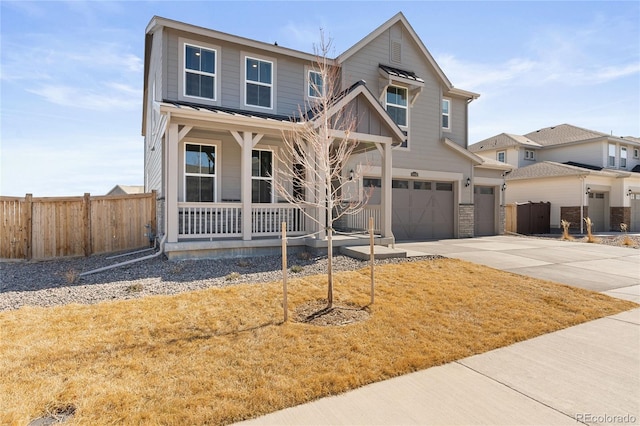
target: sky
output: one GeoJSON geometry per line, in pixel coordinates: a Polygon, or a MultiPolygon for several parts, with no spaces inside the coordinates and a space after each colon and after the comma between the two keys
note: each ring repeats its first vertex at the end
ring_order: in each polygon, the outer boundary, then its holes
{"type": "Polygon", "coordinates": [[[640,136],[640,1],[541,2],[509,1],[369,1],[363,2],[329,1],[232,1],[0,1],[0,195],[23,196],[28,193],[39,196],[103,195],[116,185],[143,185],[143,143],[141,121],[145,28],[154,15],[311,53],[322,31],[332,40],[335,58],[401,10],[454,87],[480,93],[481,97],[469,105],[469,145],[499,133],[523,134],[546,127],[566,123],[619,136],[640,136]]]}

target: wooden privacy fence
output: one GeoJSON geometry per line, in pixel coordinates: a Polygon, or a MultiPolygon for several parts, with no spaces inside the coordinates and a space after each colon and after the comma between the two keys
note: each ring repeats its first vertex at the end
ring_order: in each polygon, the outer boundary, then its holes
{"type": "Polygon", "coordinates": [[[0,196],[1,215],[0,258],[9,259],[45,259],[70,256],[79,256],[133,249],[148,246],[150,242],[150,234],[156,231],[156,194],[154,193],[111,196],[92,196],[88,194],[78,197],[50,197],[34,198],[30,193],[23,197],[12,197],[0,196]]]}
{"type": "Polygon", "coordinates": [[[506,232],[510,232],[528,235],[537,234],[545,234],[550,233],[550,202],[528,202],[526,203],[518,203],[506,205],[505,214],[505,228],[506,232]]]}

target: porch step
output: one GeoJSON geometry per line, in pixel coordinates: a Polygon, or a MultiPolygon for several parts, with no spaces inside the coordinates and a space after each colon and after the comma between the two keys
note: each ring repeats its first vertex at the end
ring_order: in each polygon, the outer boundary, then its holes
{"type": "MultiPolygon", "coordinates": [[[[403,258],[407,257],[407,251],[379,245],[374,245],[374,259],[403,258]]],[[[370,246],[344,246],[340,247],[340,252],[345,255],[354,258],[362,260],[369,260],[370,252],[370,246]]]]}

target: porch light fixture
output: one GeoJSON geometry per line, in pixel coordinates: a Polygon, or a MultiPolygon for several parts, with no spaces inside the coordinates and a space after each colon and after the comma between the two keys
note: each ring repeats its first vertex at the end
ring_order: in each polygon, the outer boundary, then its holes
{"type": "Polygon", "coordinates": [[[626,195],[629,197],[631,196],[632,192],[631,188],[630,190],[629,188],[626,195]]]}
{"type": "Polygon", "coordinates": [[[417,171],[412,171],[414,172],[411,172],[410,176],[413,177],[418,177],[419,175],[417,171]]]}
{"type": "Polygon", "coordinates": [[[352,168],[349,172],[349,180],[352,181],[354,177],[354,172],[352,168]]]}
{"type": "Polygon", "coordinates": [[[471,183],[469,176],[466,180],[465,187],[469,187],[470,185],[470,181],[471,183]]]}
{"type": "Polygon", "coordinates": [[[585,194],[587,194],[587,195],[591,193],[591,188],[589,187],[587,187],[585,194]]]}
{"type": "Polygon", "coordinates": [[[502,187],[501,188],[502,191],[505,191],[507,187],[506,183],[503,183],[502,187]]]}

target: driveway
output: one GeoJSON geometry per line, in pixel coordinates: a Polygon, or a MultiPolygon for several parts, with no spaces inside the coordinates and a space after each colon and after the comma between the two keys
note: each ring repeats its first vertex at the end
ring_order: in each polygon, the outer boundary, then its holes
{"type": "Polygon", "coordinates": [[[469,239],[457,239],[421,242],[396,243],[395,248],[407,251],[408,256],[435,254],[460,259],[514,273],[557,282],[604,293],[615,297],[634,301],[640,304],[640,250],[624,247],[614,247],[605,245],[549,239],[512,236],[491,236],[469,239]]]}
{"type": "MultiPolygon", "coordinates": [[[[241,423],[245,425],[422,425],[426,424],[467,425],[509,425],[640,424],[640,308],[592,321],[447,364],[365,386],[336,396],[324,398],[241,423]]],[[[402,243],[396,243],[396,249],[406,250],[409,256],[436,254],[468,261],[511,272],[593,290],[640,303],[640,250],[566,241],[509,236],[494,236],[473,239],[402,243]]]]}

